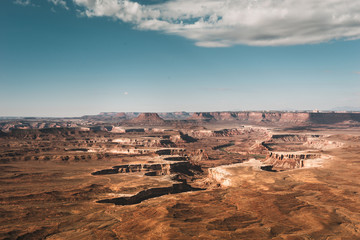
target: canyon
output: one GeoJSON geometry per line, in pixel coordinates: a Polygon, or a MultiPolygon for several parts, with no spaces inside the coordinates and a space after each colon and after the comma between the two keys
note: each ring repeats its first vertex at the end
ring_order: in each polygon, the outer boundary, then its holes
{"type": "Polygon", "coordinates": [[[112,112],[73,118],[21,118],[0,120],[0,167],[2,174],[0,178],[0,239],[356,239],[360,238],[360,181],[358,177],[360,170],[360,113],[306,112],[214,112],[192,113],[183,112],[165,113],[120,113],[112,112]]]}
{"type": "Polygon", "coordinates": [[[194,113],[182,112],[156,113],[100,113],[99,115],[85,116],[82,118],[89,119],[111,119],[124,120],[133,119],[137,122],[144,118],[144,114],[152,115],[153,120],[159,121],[166,120],[213,121],[231,121],[250,122],[281,123],[305,123],[328,124],[340,123],[346,121],[360,122],[360,112],[293,112],[249,111],[240,111],[228,112],[224,112],[192,112],[194,113]]]}

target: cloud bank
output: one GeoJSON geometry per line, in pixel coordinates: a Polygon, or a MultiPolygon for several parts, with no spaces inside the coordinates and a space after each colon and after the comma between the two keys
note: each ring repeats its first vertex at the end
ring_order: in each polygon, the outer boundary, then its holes
{"type": "Polygon", "coordinates": [[[57,6],[61,6],[67,10],[69,10],[69,9],[65,1],[66,0],[48,0],[48,2],[50,2],[57,6]]]}
{"type": "Polygon", "coordinates": [[[360,38],[360,0],[354,0],[231,0],[190,0],[148,1],[153,4],[141,4],[135,1],[123,0],[72,0],[75,6],[79,8],[83,15],[90,17],[109,17],[133,24],[134,27],[140,30],[152,30],[181,36],[194,41],[197,46],[208,47],[225,47],[240,44],[256,46],[273,46],[307,44],[319,43],[334,40],[355,40],[360,38]]]}
{"type": "Polygon", "coordinates": [[[31,5],[31,1],[29,0],[15,0],[14,3],[15,4],[23,6],[27,6],[31,5]]]}

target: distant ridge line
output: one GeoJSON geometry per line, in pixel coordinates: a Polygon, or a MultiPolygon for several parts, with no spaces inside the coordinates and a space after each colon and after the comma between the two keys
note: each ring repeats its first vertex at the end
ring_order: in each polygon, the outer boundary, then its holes
{"type": "Polygon", "coordinates": [[[118,121],[135,119],[141,115],[140,122],[144,122],[151,123],[153,118],[154,123],[158,122],[162,122],[162,120],[176,120],[199,121],[213,122],[222,121],[256,122],[303,123],[332,124],[347,121],[360,122],[360,112],[353,112],[315,111],[317,112],[303,111],[294,112],[286,111],[219,111],[215,112],[167,112],[149,113],[127,112],[121,113],[117,112],[105,113],[101,113],[97,115],[92,115],[84,116],[81,118],[89,119],[118,120],[118,121]]]}

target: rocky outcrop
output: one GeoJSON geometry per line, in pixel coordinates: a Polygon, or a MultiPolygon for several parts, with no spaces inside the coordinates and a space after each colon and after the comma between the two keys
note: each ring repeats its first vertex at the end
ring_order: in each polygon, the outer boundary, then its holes
{"type": "Polygon", "coordinates": [[[192,115],[188,120],[207,121],[237,121],[253,123],[261,123],[259,122],[268,123],[306,123],[327,124],[331,124],[340,123],[345,121],[349,121],[360,122],[360,113],[321,113],[299,112],[255,112],[248,111],[250,112],[197,112],[192,115]]]}
{"type": "Polygon", "coordinates": [[[38,155],[27,153],[20,153],[14,152],[16,153],[1,153],[0,156],[0,163],[6,163],[18,161],[41,161],[48,162],[46,161],[61,162],[68,162],[66,163],[75,162],[86,162],[96,160],[101,160],[108,159],[112,155],[100,153],[96,154],[91,153],[87,154],[69,155],[71,154],[62,154],[60,153],[59,155],[55,154],[36,154],[38,155]]]}
{"type": "Polygon", "coordinates": [[[186,131],[186,135],[187,134],[192,137],[199,138],[206,137],[210,137],[214,136],[214,131],[212,130],[188,130],[190,131],[186,131]]]}
{"type": "Polygon", "coordinates": [[[153,113],[123,112],[117,112],[101,113],[97,115],[88,115],[80,118],[68,119],[59,119],[21,118],[0,120],[0,131],[7,132],[18,129],[36,129],[59,128],[68,128],[89,129],[89,125],[93,130],[110,131],[116,133],[123,133],[124,129],[112,127],[106,127],[106,124],[118,123],[120,122],[129,126],[138,124],[141,125],[162,125],[170,123],[189,122],[237,122],[247,124],[270,124],[275,123],[294,125],[317,124],[337,124],[340,126],[360,126],[360,112],[282,112],[278,111],[274,112],[262,111],[245,111],[237,112],[227,111],[225,112],[197,112],[193,113],[181,112],[153,113]]]}
{"type": "Polygon", "coordinates": [[[191,117],[188,118],[188,120],[195,120],[208,121],[213,120],[215,119],[212,113],[202,112],[196,112],[198,113],[193,113],[191,117]]]}
{"type": "Polygon", "coordinates": [[[215,182],[221,186],[226,187],[233,186],[240,182],[245,179],[248,172],[246,171],[250,170],[250,172],[263,170],[266,171],[272,171],[272,165],[267,164],[255,159],[251,159],[246,162],[220,166],[208,169],[208,177],[210,180],[215,182]]]}
{"type": "Polygon", "coordinates": [[[132,119],[138,116],[141,113],[135,112],[102,112],[97,115],[87,115],[80,117],[83,119],[90,120],[113,120],[117,121],[126,120],[132,119]]]}
{"type": "Polygon", "coordinates": [[[184,153],[185,151],[185,149],[181,148],[163,148],[165,149],[160,149],[155,151],[155,153],[161,156],[164,155],[180,155],[184,153]]]}
{"type": "Polygon", "coordinates": [[[233,136],[242,135],[248,132],[246,128],[234,128],[232,129],[226,129],[218,130],[213,132],[213,136],[218,137],[228,137],[233,136]]]}
{"type": "Polygon", "coordinates": [[[302,112],[296,113],[292,113],[287,112],[283,113],[280,113],[281,115],[279,122],[288,123],[306,123],[311,122],[309,113],[300,113],[302,112]]]}
{"type": "Polygon", "coordinates": [[[310,122],[314,123],[323,124],[331,124],[340,123],[346,121],[351,121],[360,122],[360,113],[310,113],[310,122]]]}
{"type": "MultiPolygon", "coordinates": [[[[81,128],[90,126],[99,128],[100,130],[104,130],[104,125],[108,124],[121,122],[125,124],[133,125],[137,124],[142,125],[162,125],[170,122],[177,123],[181,121],[186,122],[237,122],[247,124],[267,124],[275,123],[296,125],[311,124],[337,124],[347,126],[360,126],[360,112],[286,112],[276,111],[272,112],[266,111],[226,111],[222,112],[194,112],[196,113],[180,112],[152,113],[124,112],[106,112],[95,115],[87,115],[80,118],[68,119],[55,119],[51,118],[47,119],[33,118],[0,119],[0,131],[9,132],[15,129],[36,129],[59,128],[81,128]],[[100,127],[95,125],[100,123],[100,127]]],[[[107,131],[122,133],[123,130],[114,128],[113,131],[110,127],[107,131]]]]}
{"type": "Polygon", "coordinates": [[[330,140],[326,139],[326,136],[319,135],[299,134],[275,134],[277,135],[272,135],[270,139],[266,142],[262,142],[262,145],[270,151],[277,151],[273,148],[284,146],[282,148],[291,146],[294,147],[295,145],[300,146],[307,149],[316,149],[323,150],[337,148],[342,147],[345,143],[330,140]]]}
{"type": "Polygon", "coordinates": [[[197,138],[212,137],[227,137],[241,135],[247,134],[256,133],[267,135],[271,134],[270,133],[266,128],[260,127],[252,127],[244,126],[246,127],[238,128],[225,129],[217,130],[189,130],[185,132],[190,136],[197,138]]]}
{"type": "Polygon", "coordinates": [[[173,142],[178,143],[187,143],[196,142],[197,140],[196,138],[192,137],[187,134],[180,131],[179,134],[173,135],[170,136],[170,140],[173,142]]]}
{"type": "Polygon", "coordinates": [[[112,140],[113,143],[118,143],[124,145],[134,145],[148,147],[176,147],[175,143],[168,139],[164,139],[159,137],[152,137],[132,138],[128,138],[122,137],[124,138],[117,138],[112,140]]]}
{"type": "Polygon", "coordinates": [[[54,120],[50,121],[41,119],[33,120],[22,119],[21,121],[8,121],[0,122],[0,131],[6,132],[10,132],[14,130],[24,130],[39,129],[60,128],[76,128],[80,129],[82,127],[78,125],[78,124],[71,121],[54,120]]]}
{"type": "Polygon", "coordinates": [[[344,143],[336,141],[328,140],[326,139],[312,138],[310,136],[304,144],[306,147],[315,149],[324,150],[332,149],[337,148],[343,147],[344,143]]]}
{"type": "Polygon", "coordinates": [[[198,149],[192,152],[189,152],[188,154],[192,161],[193,162],[197,163],[201,162],[205,160],[209,160],[209,156],[208,155],[205,151],[206,150],[200,149],[198,149]]]}
{"type": "Polygon", "coordinates": [[[101,175],[114,174],[123,173],[142,172],[147,173],[151,172],[153,176],[165,175],[169,175],[175,173],[189,173],[189,169],[191,169],[191,164],[187,161],[180,161],[176,160],[171,162],[168,160],[170,162],[160,163],[152,163],[130,164],[126,164],[115,166],[110,169],[106,169],[97,171],[92,173],[92,175],[101,175]]]}
{"type": "Polygon", "coordinates": [[[231,186],[231,178],[230,180],[231,173],[227,171],[225,167],[223,166],[218,166],[220,167],[210,168],[208,170],[208,178],[216,182],[220,185],[226,187],[231,186]]]}
{"type": "Polygon", "coordinates": [[[216,112],[209,114],[212,115],[214,118],[215,119],[219,121],[231,121],[236,120],[237,116],[235,112],[216,112]]]}
{"type": "Polygon", "coordinates": [[[317,153],[297,153],[292,152],[288,153],[284,152],[270,152],[268,155],[269,158],[273,158],[278,160],[295,159],[299,159],[297,160],[304,159],[311,159],[320,157],[321,155],[317,153]]]}
{"type": "Polygon", "coordinates": [[[267,163],[279,168],[290,169],[300,168],[304,167],[304,160],[315,159],[320,158],[322,154],[316,153],[296,152],[269,152],[265,161],[267,163]]]}
{"type": "Polygon", "coordinates": [[[146,155],[150,154],[165,155],[183,155],[186,149],[180,148],[137,148],[135,145],[134,148],[125,147],[123,148],[117,149],[113,149],[107,152],[114,154],[134,155],[146,155]]]}
{"type": "Polygon", "coordinates": [[[165,120],[184,120],[190,117],[190,113],[186,112],[160,112],[162,113],[158,113],[160,117],[164,119],[165,120]]]}
{"type": "MultiPolygon", "coordinates": [[[[287,134],[286,134],[276,134],[272,135],[270,140],[266,143],[270,145],[272,144],[291,143],[305,143],[308,139],[308,135],[287,134]]],[[[313,138],[317,137],[316,135],[312,135],[313,138]]]]}
{"type": "Polygon", "coordinates": [[[164,124],[165,122],[162,118],[161,119],[157,113],[142,113],[137,117],[135,118],[130,120],[129,122],[131,123],[142,124],[155,125],[164,124]]]}

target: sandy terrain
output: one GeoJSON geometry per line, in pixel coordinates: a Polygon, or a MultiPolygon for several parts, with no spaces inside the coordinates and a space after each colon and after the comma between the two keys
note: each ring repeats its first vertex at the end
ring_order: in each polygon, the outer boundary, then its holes
{"type": "Polygon", "coordinates": [[[149,136],[153,137],[154,133],[119,134],[115,135],[100,132],[74,135],[78,145],[69,144],[67,138],[56,137],[56,144],[45,144],[52,133],[33,139],[22,136],[0,139],[4,161],[0,164],[1,173],[0,182],[0,239],[7,239],[352,239],[360,239],[360,132],[356,129],[350,130],[318,128],[314,130],[291,130],[270,128],[265,131],[256,129],[206,133],[192,132],[188,129],[181,129],[198,141],[191,141],[186,137],[179,137],[176,131],[158,134],[158,139],[172,139],[174,144],[170,147],[169,142],[148,141],[149,136]],[[305,168],[291,163],[299,160],[294,158],[284,159],[288,164],[274,165],[274,172],[248,166],[247,162],[268,164],[271,150],[265,148],[262,143],[277,150],[294,152],[299,151],[309,151],[326,156],[319,166],[305,168]],[[188,169],[170,167],[171,161],[164,159],[173,156],[181,156],[192,164],[188,169]],[[221,182],[207,169],[235,163],[235,167],[227,168],[221,182]],[[111,153],[114,149],[153,149],[150,153],[134,155],[111,153]],[[108,140],[128,137],[141,139],[123,147],[108,140]],[[122,171],[110,174],[91,175],[91,173],[121,165],[122,171]],[[320,143],[329,146],[333,142],[342,143],[333,147],[319,149],[320,143]],[[116,204],[96,202],[107,199],[117,199],[116,204]],[[25,160],[28,155],[39,156],[38,160],[25,160]],[[99,141],[79,144],[85,138],[99,141]],[[156,151],[165,149],[176,149],[168,153],[156,151]],[[163,163],[162,169],[151,164],[163,163]],[[314,140],[308,135],[322,135],[314,140]],[[78,148],[86,148],[94,151],[85,151],[78,148]],[[55,156],[43,159],[42,155],[55,156]],[[138,141],[145,138],[148,143],[138,141]],[[281,137],[273,135],[289,134],[281,137]],[[309,145],[310,140],[316,144],[309,145]],[[141,167],[133,165],[141,163],[141,167]]]}

